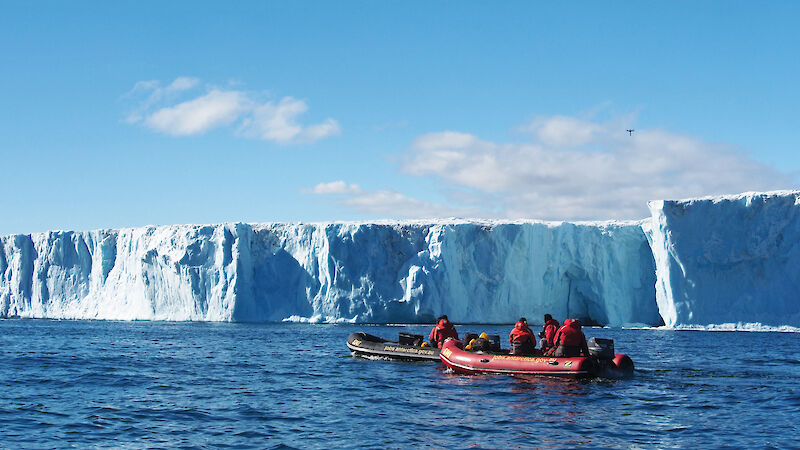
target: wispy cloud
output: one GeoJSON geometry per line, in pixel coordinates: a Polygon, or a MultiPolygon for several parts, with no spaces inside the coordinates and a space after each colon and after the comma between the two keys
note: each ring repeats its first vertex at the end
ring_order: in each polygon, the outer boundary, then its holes
{"type": "Polygon", "coordinates": [[[579,146],[591,143],[607,137],[606,133],[610,132],[609,127],[589,121],[566,116],[554,116],[552,117],[542,117],[534,119],[531,123],[519,128],[524,131],[532,132],[539,140],[542,144],[554,147],[570,147],[579,146]]]}
{"type": "Polygon", "coordinates": [[[126,99],[132,101],[134,105],[125,120],[128,123],[136,123],[142,121],[150,109],[161,102],[174,100],[174,97],[184,91],[192,89],[199,85],[200,81],[198,79],[190,77],[178,77],[173,82],[166,86],[162,87],[160,81],[156,80],[150,80],[137,82],[129,92],[123,96],[126,99]]]}
{"type": "Polygon", "coordinates": [[[473,217],[480,212],[475,209],[453,206],[411,198],[392,189],[374,190],[364,190],[354,184],[349,184],[344,181],[336,181],[327,183],[321,183],[306,192],[326,196],[335,196],[334,201],[342,207],[362,213],[387,218],[426,218],[449,217],[473,217]]]}
{"type": "Polygon", "coordinates": [[[325,183],[320,183],[308,191],[310,193],[324,195],[355,194],[359,194],[363,192],[359,186],[355,184],[349,184],[341,180],[325,183]]]}
{"type": "Polygon", "coordinates": [[[236,136],[275,142],[281,144],[308,143],[339,134],[342,129],[336,120],[328,118],[319,123],[304,125],[299,122],[299,117],[309,110],[305,101],[286,96],[278,101],[260,99],[257,95],[241,90],[220,88],[211,86],[200,88],[200,79],[180,76],[164,88],[159,81],[139,81],[124,98],[133,100],[134,106],[125,121],[134,124],[140,123],[155,131],[175,136],[199,135],[216,128],[236,125],[234,132],[236,136]],[[195,94],[186,98],[191,91],[195,94]]]}
{"type": "Polygon", "coordinates": [[[605,122],[563,116],[539,117],[519,128],[529,134],[530,139],[520,142],[492,142],[466,132],[444,131],[417,136],[401,160],[399,169],[410,176],[432,178],[443,190],[447,202],[435,204],[409,197],[390,189],[369,191],[343,181],[318,185],[312,192],[321,195],[339,194],[332,199],[343,207],[358,211],[400,217],[446,217],[450,216],[548,219],[553,220],[640,219],[648,216],[647,201],[655,199],[674,199],[757,190],[785,189],[794,185],[789,176],[756,161],[729,145],[708,143],[690,136],[656,129],[637,130],[631,137],[625,130],[633,124],[632,117],[624,117],[605,122]]]}
{"type": "Polygon", "coordinates": [[[243,120],[239,132],[244,136],[283,143],[298,142],[312,142],[330,136],[339,134],[341,130],[338,122],[330,118],[318,124],[303,126],[297,122],[297,118],[308,110],[308,106],[304,101],[295,99],[291,97],[286,97],[276,103],[269,102],[253,107],[251,115],[243,120]]]}

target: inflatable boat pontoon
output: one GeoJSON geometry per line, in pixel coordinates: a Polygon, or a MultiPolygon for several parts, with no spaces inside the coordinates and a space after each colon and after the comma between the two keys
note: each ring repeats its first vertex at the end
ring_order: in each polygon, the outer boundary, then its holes
{"type": "Polygon", "coordinates": [[[397,359],[401,360],[440,361],[440,349],[422,345],[424,341],[423,336],[404,333],[400,333],[398,341],[392,341],[362,332],[357,332],[349,335],[347,342],[347,346],[352,352],[354,356],[373,358],[397,359]]]}
{"type": "Polygon", "coordinates": [[[478,374],[482,373],[516,375],[544,375],[576,378],[595,377],[599,376],[612,378],[628,376],[633,373],[634,367],[632,360],[625,354],[613,354],[613,341],[605,340],[611,342],[611,354],[594,356],[584,356],[565,358],[559,358],[547,356],[527,356],[509,355],[508,351],[492,352],[473,352],[464,350],[462,342],[454,339],[448,339],[443,345],[440,354],[441,361],[456,373],[465,374],[478,374]]]}

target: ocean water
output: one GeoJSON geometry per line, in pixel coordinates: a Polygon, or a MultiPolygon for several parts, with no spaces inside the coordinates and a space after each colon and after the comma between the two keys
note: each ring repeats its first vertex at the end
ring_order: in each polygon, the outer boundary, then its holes
{"type": "MultiPolygon", "coordinates": [[[[637,371],[631,379],[573,381],[543,377],[522,379],[504,376],[460,376],[447,373],[440,364],[365,360],[352,357],[345,344],[348,334],[358,330],[393,338],[400,330],[427,334],[430,327],[286,324],[238,324],[7,320],[0,321],[0,448],[391,448],[432,447],[442,448],[621,447],[797,447],[800,416],[800,334],[794,333],[722,332],[586,328],[587,336],[614,338],[617,351],[631,355],[637,371]]],[[[506,335],[512,326],[458,326],[459,330],[506,335]]]]}

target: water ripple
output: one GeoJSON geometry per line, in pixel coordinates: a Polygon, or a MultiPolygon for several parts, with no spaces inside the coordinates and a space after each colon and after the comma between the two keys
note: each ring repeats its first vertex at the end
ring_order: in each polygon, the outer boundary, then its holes
{"type": "MultiPolygon", "coordinates": [[[[222,448],[506,448],[753,447],[792,447],[791,435],[774,431],[795,429],[796,412],[800,405],[800,362],[795,335],[782,333],[713,333],[688,331],[587,329],[587,335],[615,338],[618,350],[631,354],[638,368],[633,379],[570,381],[547,377],[465,376],[450,374],[438,363],[409,363],[352,358],[344,343],[348,334],[360,328],[352,325],[275,325],[1,320],[0,325],[0,394],[0,441],[3,447],[222,448]]],[[[395,336],[399,330],[427,334],[426,326],[370,327],[372,334],[395,336]]],[[[504,334],[508,327],[483,327],[492,334],[504,334]]]]}

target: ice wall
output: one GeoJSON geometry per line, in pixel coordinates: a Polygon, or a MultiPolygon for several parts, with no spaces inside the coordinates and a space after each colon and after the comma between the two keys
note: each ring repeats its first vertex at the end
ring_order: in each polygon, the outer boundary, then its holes
{"type": "Polygon", "coordinates": [[[654,296],[655,275],[653,257],[639,222],[582,224],[530,222],[508,223],[452,221],[432,223],[228,224],[208,226],[172,226],[86,232],[58,232],[0,237],[0,317],[231,321],[277,321],[289,318],[314,320],[376,322],[428,322],[444,312],[457,322],[508,323],[525,314],[535,321],[546,311],[558,317],[584,317],[607,325],[661,324],[654,296]]]}
{"type": "Polygon", "coordinates": [[[712,197],[680,201],[657,201],[649,203],[652,219],[644,225],[650,240],[657,269],[656,297],[660,313],[667,325],[739,323],[759,323],[775,326],[800,326],[800,196],[800,192],[781,191],[764,193],[748,193],[734,196],[712,197]]]}
{"type": "Polygon", "coordinates": [[[238,277],[237,264],[241,232],[249,233],[249,227],[236,225],[217,226],[172,226],[86,232],[53,232],[30,235],[18,235],[0,238],[0,317],[117,319],[122,320],[230,320],[236,302],[235,293],[238,277]]]}
{"type": "Polygon", "coordinates": [[[510,323],[522,314],[537,322],[545,311],[557,317],[579,317],[612,326],[640,324],[677,326],[740,323],[800,327],[800,192],[772,192],[687,200],[650,202],[651,218],[640,222],[572,223],[463,221],[382,223],[242,224],[167,226],[85,232],[58,232],[0,237],[0,317],[71,318],[137,320],[246,321],[278,321],[285,320],[377,322],[428,322],[445,312],[456,322],[510,323]]]}

